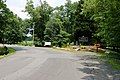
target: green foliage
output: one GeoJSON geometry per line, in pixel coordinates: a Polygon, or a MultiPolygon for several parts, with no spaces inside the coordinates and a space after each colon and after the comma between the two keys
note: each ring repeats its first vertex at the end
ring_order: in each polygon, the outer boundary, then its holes
{"type": "Polygon", "coordinates": [[[119,58],[120,54],[118,52],[110,51],[108,52],[110,53],[103,53],[99,54],[102,55],[99,57],[106,60],[108,64],[110,64],[112,68],[116,70],[120,70],[120,63],[119,65],[120,61],[120,56],[119,58]]]}
{"type": "Polygon", "coordinates": [[[120,26],[119,28],[120,20],[120,15],[119,17],[120,11],[120,1],[116,0],[105,0],[107,1],[103,0],[85,0],[84,8],[84,12],[87,13],[91,13],[91,18],[95,18],[94,19],[97,23],[99,27],[98,30],[96,34],[98,37],[102,37],[101,38],[102,43],[103,41],[105,42],[107,46],[111,46],[115,48],[116,48],[120,47],[120,34],[119,36],[120,32],[120,26]]]}
{"type": "Polygon", "coordinates": [[[83,2],[83,1],[76,2],[72,3],[71,0],[67,0],[67,2],[63,5],[59,7],[53,8],[48,5],[47,2],[44,1],[40,6],[36,7],[33,6],[33,2],[32,0],[28,0],[26,6],[26,11],[31,17],[32,26],[34,23],[35,33],[35,44],[38,45],[36,44],[42,45],[44,41],[50,41],[54,44],[52,45],[58,44],[62,45],[64,44],[62,43],[67,44],[66,41],[71,42],[78,40],[79,37],[87,35],[90,39],[93,34],[91,33],[94,33],[96,29],[94,27],[94,21],[89,19],[91,18],[90,17],[86,17],[82,12],[83,6],[82,8],[83,2]],[[66,37],[66,33],[70,35],[69,37],[66,37]],[[62,32],[65,32],[65,34],[62,34],[62,32]],[[82,36],[81,34],[82,32],[82,36]],[[86,34],[87,33],[89,34],[86,34]]]}
{"type": "Polygon", "coordinates": [[[119,14],[120,12],[120,2],[117,0],[112,0],[114,1],[108,0],[85,0],[81,0],[77,2],[73,3],[69,0],[66,1],[65,5],[63,5],[59,7],[53,8],[48,5],[47,2],[44,1],[40,6],[34,7],[33,2],[32,0],[27,0],[26,8],[26,12],[31,16],[30,21],[30,25],[35,27],[35,44],[43,45],[44,40],[45,41],[50,41],[54,43],[52,44],[58,44],[63,45],[64,42],[66,44],[67,39],[71,40],[67,42],[75,42],[76,44],[76,40],[79,44],[79,37],[80,37],[84,36],[89,38],[89,40],[88,44],[90,44],[92,39],[93,38],[94,38],[94,42],[98,43],[97,42],[102,43],[108,46],[112,46],[113,47],[118,48],[120,43],[120,26],[119,28],[120,18],[119,14]],[[70,34],[69,38],[65,36],[64,32],[70,34]],[[65,31],[63,32],[61,31],[65,31]]]}
{"type": "Polygon", "coordinates": [[[2,47],[0,47],[0,55],[5,55],[10,54],[15,52],[16,51],[12,48],[2,47]]]}
{"type": "Polygon", "coordinates": [[[90,14],[85,13],[83,8],[85,3],[84,4],[84,0],[80,0],[77,5],[77,7],[74,14],[75,18],[74,16],[75,19],[74,22],[74,26],[73,30],[74,28],[73,34],[72,34],[74,39],[73,40],[75,45],[77,41],[78,44],[76,45],[80,44],[79,39],[79,37],[84,37],[82,36],[87,37],[89,38],[87,39],[89,39],[87,43],[84,44],[88,44],[86,45],[91,44],[92,40],[91,42],[92,38],[92,37],[97,29],[95,24],[96,24],[94,20],[90,17],[90,14]]]}
{"type": "Polygon", "coordinates": [[[55,19],[51,19],[47,22],[46,27],[44,34],[47,35],[45,37],[45,41],[52,41],[54,38],[55,37],[60,33],[60,30],[62,26],[62,22],[58,19],[57,18],[55,19]]]}
{"type": "Polygon", "coordinates": [[[4,47],[0,47],[0,55],[3,55],[8,54],[8,53],[4,47]]]}
{"type": "Polygon", "coordinates": [[[61,21],[59,20],[61,19],[56,18],[52,18],[47,22],[45,32],[44,30],[45,38],[44,36],[45,40],[45,41],[49,41],[53,43],[53,45],[56,45],[56,47],[59,42],[59,40],[58,40],[60,36],[59,36],[62,25],[63,26],[61,21]]]}
{"type": "Polygon", "coordinates": [[[44,1],[40,6],[34,7],[33,4],[32,0],[27,0],[26,9],[26,13],[27,11],[29,15],[30,15],[32,23],[32,26],[34,26],[34,31],[35,37],[34,35],[35,39],[35,45],[38,45],[36,46],[40,45],[41,46],[44,40],[44,33],[46,26],[45,26],[47,21],[49,20],[50,14],[52,11],[53,10],[52,7],[48,6],[50,5],[46,3],[48,2],[44,1]]]}
{"type": "Polygon", "coordinates": [[[12,14],[14,13],[10,11],[7,7],[4,1],[2,0],[0,2],[0,43],[8,43],[12,44],[13,43],[19,43],[17,42],[22,41],[22,39],[23,33],[22,35],[23,32],[21,31],[23,31],[21,27],[21,24],[22,20],[18,17],[16,16],[18,15],[12,14]]]}
{"type": "Polygon", "coordinates": [[[120,61],[120,60],[115,59],[111,59],[107,62],[109,62],[109,64],[111,64],[113,69],[120,70],[120,63],[119,65],[120,61]]]}
{"type": "Polygon", "coordinates": [[[15,49],[11,48],[8,48],[9,54],[15,53],[15,49]]]}
{"type": "Polygon", "coordinates": [[[33,41],[23,41],[17,44],[20,44],[18,45],[27,46],[33,46],[33,41]]]}
{"type": "Polygon", "coordinates": [[[0,47],[0,59],[12,54],[15,53],[15,49],[9,47],[8,49],[7,47],[7,52],[5,47],[0,47]]]}
{"type": "Polygon", "coordinates": [[[53,46],[58,46],[59,47],[66,46],[68,42],[69,44],[70,40],[70,38],[69,40],[70,34],[66,32],[61,30],[60,33],[61,34],[56,35],[56,36],[53,40],[52,42],[53,46]]]}
{"type": "Polygon", "coordinates": [[[63,26],[63,22],[62,22],[60,17],[58,17],[59,13],[55,12],[53,13],[52,14],[52,15],[50,19],[46,24],[46,28],[44,32],[45,36],[44,37],[45,41],[49,41],[52,42],[53,47],[54,46],[56,46],[63,47],[61,46],[70,42],[69,38],[70,34],[65,31],[64,30],[63,26]]]}

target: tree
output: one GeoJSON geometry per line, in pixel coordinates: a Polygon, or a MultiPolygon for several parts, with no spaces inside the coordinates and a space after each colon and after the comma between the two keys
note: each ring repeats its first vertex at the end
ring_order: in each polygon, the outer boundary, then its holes
{"type": "Polygon", "coordinates": [[[80,45],[78,44],[80,44],[79,39],[79,38],[85,36],[83,37],[88,37],[88,41],[89,39],[88,43],[85,44],[90,44],[91,42],[92,36],[95,30],[94,21],[95,20],[90,19],[89,15],[85,15],[83,11],[84,11],[83,8],[84,1],[82,0],[80,0],[78,3],[76,10],[74,14],[75,15],[74,28],[73,39],[74,37],[74,44],[80,45]]]}
{"type": "Polygon", "coordinates": [[[120,43],[120,34],[119,36],[120,32],[120,26],[119,28],[120,20],[120,15],[119,17],[120,11],[119,12],[120,8],[120,2],[117,0],[105,0],[107,1],[101,0],[95,0],[89,1],[91,0],[85,0],[84,9],[85,12],[91,12],[92,16],[90,17],[93,17],[96,22],[98,23],[99,27],[96,35],[101,37],[101,42],[105,41],[103,42],[105,42],[107,46],[112,46],[114,49],[120,47],[119,45],[120,43]]]}
{"type": "Polygon", "coordinates": [[[33,4],[32,0],[28,0],[26,6],[26,13],[27,11],[30,16],[34,27],[35,35],[35,45],[40,46],[38,45],[42,46],[43,44],[42,43],[44,40],[44,33],[46,22],[49,20],[50,14],[52,11],[53,10],[52,7],[48,6],[50,5],[46,3],[48,2],[45,1],[39,6],[35,8],[33,4]]]}
{"type": "Polygon", "coordinates": [[[7,9],[5,3],[4,5],[4,1],[2,0],[0,2],[0,28],[1,26],[0,31],[0,42],[3,43],[5,41],[3,40],[4,38],[3,39],[4,35],[3,33],[5,29],[5,25],[4,25],[6,20],[5,13],[5,9],[7,9]]]}
{"type": "Polygon", "coordinates": [[[61,30],[59,35],[57,35],[58,39],[56,40],[58,40],[57,45],[60,47],[65,47],[69,44],[67,43],[70,43],[70,38],[71,34],[70,34],[65,31],[63,31],[61,30]]]}
{"type": "Polygon", "coordinates": [[[45,41],[53,41],[55,37],[59,34],[62,26],[63,26],[61,21],[59,20],[61,19],[53,18],[51,19],[47,22],[45,32],[44,30],[45,37],[45,41]]]}
{"type": "Polygon", "coordinates": [[[63,27],[61,20],[60,22],[60,19],[56,18],[53,18],[51,19],[47,22],[45,32],[44,31],[45,35],[45,41],[51,41],[53,46],[57,46],[61,47],[61,46],[66,44],[69,43],[70,40],[69,39],[70,34],[69,34],[66,32],[62,30],[62,26],[63,27]]]}
{"type": "Polygon", "coordinates": [[[9,10],[9,7],[8,9],[4,1],[1,0],[0,3],[0,28],[1,26],[0,31],[0,42],[4,44],[5,43],[12,43],[10,44],[15,43],[19,43],[17,42],[22,41],[22,29],[20,25],[20,21],[21,22],[23,21],[18,17],[16,16],[18,15],[13,14],[13,12],[9,10]]]}

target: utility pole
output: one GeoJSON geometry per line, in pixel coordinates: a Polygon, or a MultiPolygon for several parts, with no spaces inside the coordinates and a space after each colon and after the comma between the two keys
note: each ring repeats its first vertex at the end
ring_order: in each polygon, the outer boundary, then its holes
{"type": "Polygon", "coordinates": [[[35,24],[34,22],[33,24],[33,47],[34,45],[34,32],[35,28],[34,30],[35,24]]]}

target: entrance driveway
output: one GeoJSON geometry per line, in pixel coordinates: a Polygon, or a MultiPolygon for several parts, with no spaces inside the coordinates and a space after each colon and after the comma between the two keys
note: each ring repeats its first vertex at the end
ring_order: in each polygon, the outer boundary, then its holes
{"type": "Polygon", "coordinates": [[[13,46],[17,51],[16,50],[16,54],[13,55],[0,60],[0,80],[120,80],[119,73],[115,72],[115,74],[110,72],[109,71],[108,67],[103,63],[100,62],[102,61],[99,61],[96,55],[96,53],[88,52],[80,52],[80,54],[76,55],[70,54],[70,52],[64,51],[56,50],[49,48],[43,48],[27,47],[23,47],[13,46]]]}

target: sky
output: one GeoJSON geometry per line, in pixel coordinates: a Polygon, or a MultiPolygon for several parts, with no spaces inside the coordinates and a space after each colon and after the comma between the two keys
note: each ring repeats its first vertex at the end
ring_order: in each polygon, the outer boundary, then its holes
{"type": "MultiPolygon", "coordinates": [[[[25,10],[26,0],[7,0],[6,3],[8,8],[16,14],[23,19],[28,18],[30,18],[26,15],[28,14],[21,11],[25,10]]],[[[46,0],[50,6],[54,7],[58,6],[63,5],[65,4],[66,0],[46,0]]],[[[40,4],[40,1],[39,3],[40,0],[33,0],[34,2],[35,7],[36,6],[40,4]]],[[[79,0],[70,0],[73,2],[77,1],[79,0]]],[[[43,1],[45,0],[42,0],[43,1]]]]}

